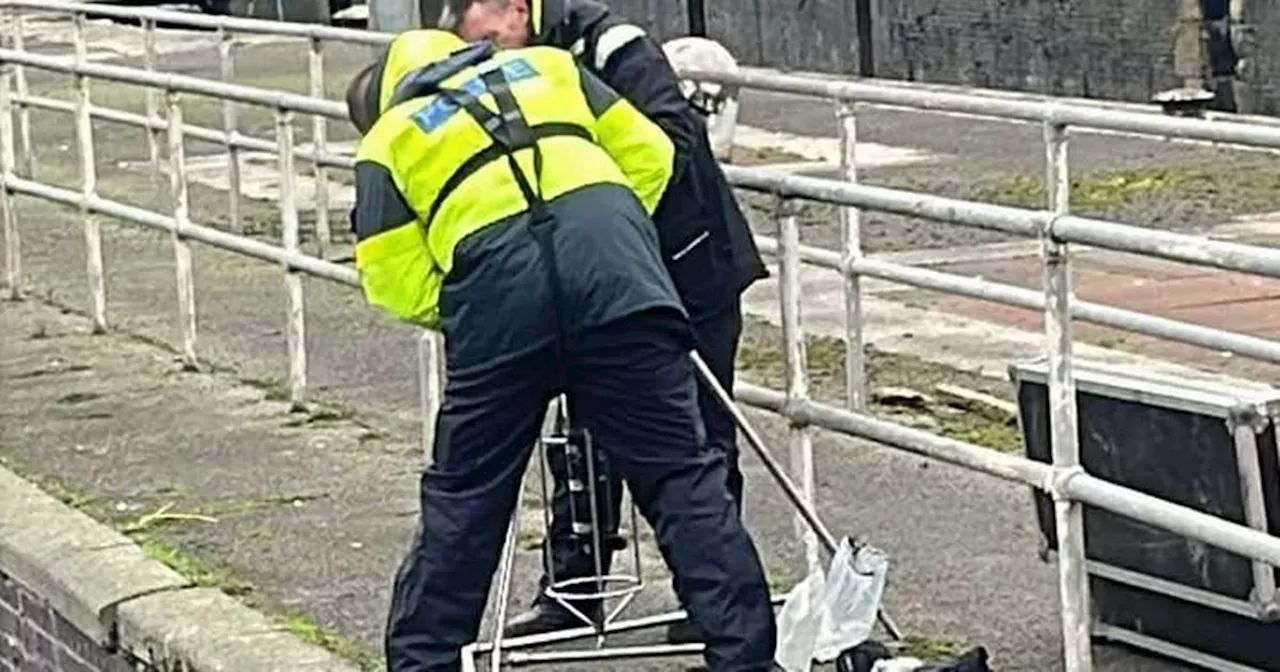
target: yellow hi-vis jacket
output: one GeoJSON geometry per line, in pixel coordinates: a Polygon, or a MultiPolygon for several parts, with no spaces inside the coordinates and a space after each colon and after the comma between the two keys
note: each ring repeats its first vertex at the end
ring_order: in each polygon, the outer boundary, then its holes
{"type": "MultiPolygon", "coordinates": [[[[390,95],[379,99],[391,103],[361,141],[357,154],[356,263],[367,300],[402,320],[428,327],[438,327],[440,289],[453,264],[453,251],[461,240],[488,225],[525,212],[531,208],[505,152],[492,134],[509,125],[525,129],[526,140],[511,153],[525,178],[545,202],[589,185],[612,183],[630,188],[651,215],[671,176],[675,149],[664,133],[616,93],[580,67],[569,52],[545,46],[504,51],[441,80],[438,93],[396,102],[390,95]],[[501,117],[493,90],[506,86],[518,107],[518,119],[501,117]],[[534,143],[542,155],[540,170],[534,171],[534,143]],[[479,119],[470,106],[478,102],[488,119],[479,119]]],[[[443,61],[464,44],[440,31],[412,31],[396,38],[388,52],[380,94],[425,66],[443,61]],[[401,41],[420,40],[415,46],[401,41]]]]}

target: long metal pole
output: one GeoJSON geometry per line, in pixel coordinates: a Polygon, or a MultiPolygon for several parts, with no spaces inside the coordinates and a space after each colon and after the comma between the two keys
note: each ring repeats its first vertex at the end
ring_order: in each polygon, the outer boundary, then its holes
{"type": "MultiPolygon", "coordinates": [[[[739,407],[719,383],[711,369],[696,351],[691,351],[690,356],[698,373],[718,400],[730,413],[751,447],[803,518],[809,524],[828,553],[834,554],[837,548],[837,541],[798,488],[791,480],[739,407]]],[[[896,640],[902,639],[902,631],[884,609],[879,609],[878,619],[890,636],[896,640]]],[[[814,402],[806,402],[802,405],[811,406],[814,402]]]]}
{"type": "MultiPolygon", "coordinates": [[[[1044,267],[1044,284],[1046,296],[1045,323],[1048,359],[1048,386],[1053,463],[1057,474],[1080,469],[1076,392],[1072,368],[1072,349],[1073,341],[1071,311],[1072,292],[1071,275],[1067,245],[1054,240],[1052,226],[1046,226],[1041,238],[1044,267]]],[[[1055,520],[1058,546],[1058,572],[1066,672],[1091,672],[1093,668],[1091,646],[1089,580],[1087,570],[1082,505],[1054,489],[1055,520]]],[[[1045,124],[1046,180],[1050,210],[1064,215],[1068,210],[1070,184],[1067,127],[1062,124],[1045,124]]]]}
{"type": "Polygon", "coordinates": [[[184,233],[190,225],[188,184],[185,161],[185,147],[183,127],[183,113],[179,92],[166,91],[168,114],[168,150],[174,226],[171,238],[175,255],[175,270],[182,344],[181,355],[184,368],[189,371],[199,371],[199,363],[196,353],[197,317],[196,312],[192,251],[184,233]]]}
{"type": "MultiPolygon", "coordinates": [[[[160,91],[153,87],[146,87],[144,91],[144,110],[148,124],[146,134],[152,170],[151,172],[153,184],[157,192],[157,196],[161,196],[162,174],[160,144],[161,146],[161,134],[151,123],[160,120],[159,107],[160,91]]],[[[143,63],[146,71],[155,72],[157,61],[156,36],[156,22],[150,19],[143,19],[144,45],[143,63]]]]}
{"type": "MultiPolygon", "coordinates": [[[[29,106],[20,102],[17,107],[18,117],[18,136],[20,165],[23,173],[26,177],[34,179],[37,163],[32,137],[31,116],[29,106]]],[[[21,53],[25,52],[25,16],[20,8],[13,7],[12,47],[14,51],[21,53]]],[[[30,95],[25,66],[16,63],[14,70],[16,93],[19,101],[25,101],[30,95]]]]}
{"type": "Polygon", "coordinates": [[[8,298],[15,301],[21,299],[21,255],[20,236],[18,231],[15,199],[9,183],[14,177],[15,161],[12,94],[14,66],[0,62],[0,219],[3,225],[5,249],[5,278],[8,298]]]}
{"type": "MultiPolygon", "coordinates": [[[[244,232],[241,210],[242,180],[240,160],[241,151],[234,141],[238,133],[237,104],[234,100],[224,99],[222,107],[223,117],[223,140],[227,153],[228,187],[228,222],[229,230],[238,233],[244,232]]],[[[235,52],[236,44],[235,35],[227,30],[221,28],[218,47],[221,81],[232,84],[235,79],[235,52]]]]}
{"type": "MultiPolygon", "coordinates": [[[[183,237],[238,254],[278,265],[289,265],[307,274],[351,287],[359,287],[359,277],[354,269],[298,252],[290,252],[278,246],[255,239],[236,235],[220,229],[193,224],[188,221],[182,225],[183,237]]],[[[172,234],[178,226],[174,217],[97,196],[90,202],[90,209],[113,219],[120,219],[172,234]]],[[[8,180],[12,192],[27,195],[72,207],[78,207],[83,198],[79,190],[71,190],[14,177],[8,180]]]]}
{"type": "MultiPolygon", "coordinates": [[[[1269,361],[1280,361],[1280,342],[1094,303],[1076,300],[1072,304],[1072,314],[1075,319],[1144,334],[1269,361]]],[[[980,299],[1042,312],[1045,306],[1045,296],[1042,288],[1036,290],[866,257],[852,263],[852,272],[910,286],[980,299]]],[[[801,245],[801,257],[804,262],[839,272],[845,264],[837,251],[801,245]]],[[[775,253],[779,247],[775,239],[756,235],[756,242],[762,252],[775,253]]]]}
{"type": "Polygon", "coordinates": [[[418,335],[416,341],[418,377],[420,396],[420,415],[422,419],[421,436],[421,447],[426,465],[430,463],[432,458],[436,421],[443,396],[443,378],[438,374],[442,357],[441,348],[442,340],[438,333],[423,329],[418,335]]]}
{"type": "MultiPolygon", "coordinates": [[[[289,384],[291,405],[295,410],[305,407],[307,380],[307,357],[305,323],[305,303],[302,277],[298,269],[286,265],[284,278],[288,299],[287,324],[286,333],[289,362],[289,384]]],[[[276,130],[279,146],[277,158],[279,174],[279,198],[283,248],[291,253],[300,253],[300,225],[298,213],[294,164],[294,112],[279,108],[276,112],[276,130]]]]}
{"type": "MultiPolygon", "coordinates": [[[[801,292],[799,247],[800,241],[798,221],[789,204],[779,198],[775,216],[779,218],[781,255],[779,284],[786,373],[786,392],[789,405],[808,401],[809,389],[805,336],[801,322],[800,296],[801,292]]],[[[806,423],[792,422],[788,428],[791,472],[801,485],[801,492],[807,505],[813,508],[816,490],[812,443],[812,430],[806,423]]],[[[797,535],[804,542],[806,566],[810,573],[821,570],[820,553],[815,531],[802,515],[796,514],[794,525],[797,535]]]]}
{"type": "MultiPolygon", "coordinates": [[[[321,115],[312,115],[312,135],[314,190],[315,232],[318,256],[327,259],[332,241],[330,225],[328,169],[319,159],[327,150],[327,119],[321,115]]],[[[311,96],[322,99],[326,98],[325,87],[323,40],[314,37],[310,42],[309,59],[309,91],[311,96]]]]}
{"type": "MultiPolygon", "coordinates": [[[[500,672],[503,661],[503,640],[510,599],[510,590],[516,556],[520,509],[519,505],[513,508],[503,549],[502,563],[499,572],[499,584],[497,594],[498,606],[493,625],[492,652],[490,663],[490,672],[500,672]]],[[[523,478],[519,489],[523,493],[523,478]]]]}
{"type": "MultiPolygon", "coordinates": [[[[81,174],[83,199],[80,209],[83,220],[85,245],[85,259],[89,294],[90,314],[95,334],[105,333],[107,327],[105,285],[101,224],[96,214],[89,209],[88,204],[96,194],[98,181],[91,112],[91,93],[89,77],[77,74],[76,79],[76,135],[81,174]]],[[[74,58],[81,63],[86,61],[85,18],[83,14],[76,14],[74,18],[74,58]]]]}
{"type": "MultiPolygon", "coordinates": [[[[116,109],[93,106],[90,113],[93,119],[113,122],[161,133],[167,128],[167,122],[162,118],[155,118],[149,123],[145,115],[116,109]]],[[[279,149],[274,140],[237,134],[229,141],[231,146],[241,151],[245,150],[274,153],[279,149]]],[[[227,136],[224,130],[187,124],[184,131],[188,138],[213,143],[228,144],[227,136]]],[[[72,102],[37,96],[32,96],[26,101],[31,107],[74,114],[76,108],[72,102]]],[[[352,170],[355,162],[353,155],[324,152],[319,159],[326,167],[352,170]]],[[[295,147],[295,157],[305,160],[314,160],[313,151],[295,147]]]]}
{"type": "MultiPolygon", "coordinates": [[[[843,247],[841,258],[841,269],[845,279],[843,292],[845,303],[845,366],[847,407],[851,410],[865,410],[867,386],[863,320],[861,279],[852,266],[863,256],[861,242],[860,211],[855,207],[845,207],[840,210],[843,247]]],[[[857,183],[856,145],[857,141],[857,122],[852,105],[840,103],[836,107],[836,116],[839,123],[841,156],[841,166],[844,179],[850,183],[857,183]]]]}

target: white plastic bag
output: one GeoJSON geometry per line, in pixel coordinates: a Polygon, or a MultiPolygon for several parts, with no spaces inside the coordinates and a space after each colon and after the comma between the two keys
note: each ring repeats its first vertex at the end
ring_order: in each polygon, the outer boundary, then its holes
{"type": "Polygon", "coordinates": [[[790,591],[777,617],[777,629],[778,635],[775,662],[787,672],[810,672],[815,644],[823,623],[823,599],[826,588],[824,573],[818,568],[790,591]]]}
{"type": "Polygon", "coordinates": [[[862,643],[869,637],[876,622],[887,578],[888,560],[884,552],[869,546],[862,546],[856,552],[847,536],[839,546],[826,573],[824,593],[821,606],[822,622],[815,640],[813,657],[820,662],[834,661],[841,652],[862,643]]]}

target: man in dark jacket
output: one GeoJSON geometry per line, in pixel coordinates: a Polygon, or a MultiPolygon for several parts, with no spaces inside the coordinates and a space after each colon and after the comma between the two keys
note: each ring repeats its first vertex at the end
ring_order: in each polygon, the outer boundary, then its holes
{"type": "MultiPolygon", "coordinates": [[[[613,17],[606,5],[590,0],[453,0],[442,20],[467,40],[489,38],[506,49],[539,44],[569,49],[588,68],[663,129],[676,148],[671,184],[654,214],[664,261],[694,326],[697,348],[725,390],[732,392],[735,359],[742,328],[740,293],[767,274],[746,219],[711,149],[704,119],[682,95],[678,78],[659,44],[638,27],[613,17]]],[[[595,565],[582,543],[574,543],[570,520],[566,479],[562,473],[553,473],[557,480],[551,538],[547,540],[556,581],[592,575],[595,565]]],[[[701,380],[698,395],[709,445],[725,453],[729,465],[728,488],[740,508],[743,487],[733,418],[701,380]]],[[[532,634],[581,624],[572,614],[540,592],[531,610],[517,616],[509,625],[508,636],[532,634]]],[[[671,641],[690,641],[698,636],[689,622],[680,622],[668,631],[671,641]]],[[[618,501],[601,503],[613,510],[603,517],[616,529],[618,501]]],[[[611,553],[607,548],[602,559],[607,570],[611,553]]],[[[545,574],[541,583],[545,589],[549,580],[545,574]]]]}

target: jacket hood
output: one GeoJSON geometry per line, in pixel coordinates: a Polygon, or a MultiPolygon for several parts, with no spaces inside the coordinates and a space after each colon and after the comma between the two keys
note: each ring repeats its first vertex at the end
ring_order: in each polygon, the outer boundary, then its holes
{"type": "Polygon", "coordinates": [[[606,5],[595,0],[529,0],[530,8],[530,27],[531,43],[567,49],[578,40],[592,27],[610,15],[610,10],[606,5]]]}
{"type": "Polygon", "coordinates": [[[389,45],[385,67],[379,87],[379,113],[385,112],[388,108],[396,85],[410,72],[447,60],[452,54],[466,47],[467,43],[452,32],[435,29],[420,29],[402,32],[395,37],[389,45]]]}

